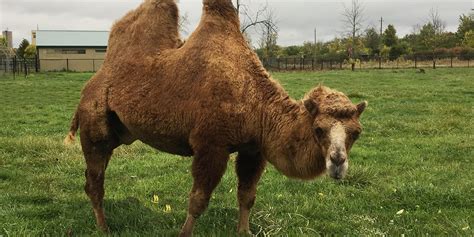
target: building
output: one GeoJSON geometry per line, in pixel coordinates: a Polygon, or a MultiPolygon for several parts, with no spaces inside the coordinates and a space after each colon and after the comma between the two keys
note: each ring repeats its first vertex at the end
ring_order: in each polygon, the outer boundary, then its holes
{"type": "Polygon", "coordinates": [[[9,48],[13,48],[13,39],[12,32],[7,30],[5,31],[3,31],[2,34],[3,38],[6,39],[8,49],[9,48]]]}
{"type": "Polygon", "coordinates": [[[38,30],[36,31],[32,31],[32,42],[36,44],[39,63],[41,71],[63,71],[94,72],[98,70],[104,61],[106,52],[109,33],[108,31],[74,31],[52,30],[38,30]]]}

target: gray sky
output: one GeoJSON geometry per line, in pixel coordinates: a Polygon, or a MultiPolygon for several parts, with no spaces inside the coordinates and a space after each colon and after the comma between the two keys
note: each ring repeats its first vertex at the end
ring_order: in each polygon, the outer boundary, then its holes
{"type": "MultiPolygon", "coordinates": [[[[113,23],[127,12],[140,4],[142,0],[0,0],[0,30],[8,29],[13,31],[14,43],[16,47],[23,38],[31,40],[31,31],[37,28],[45,30],[109,30],[113,23]]],[[[318,40],[326,41],[340,35],[343,30],[343,26],[341,14],[344,8],[344,4],[348,5],[351,0],[267,0],[268,4],[274,11],[278,21],[279,33],[278,44],[283,45],[293,45],[314,40],[314,28],[317,28],[318,40]]],[[[459,15],[469,13],[474,6],[474,0],[403,0],[399,1],[391,0],[387,1],[377,0],[359,0],[363,3],[365,10],[365,19],[364,26],[374,25],[378,28],[380,16],[384,16],[385,24],[394,24],[400,37],[412,31],[414,25],[423,23],[427,17],[430,8],[437,8],[449,31],[456,31],[458,23],[459,15]]],[[[182,14],[187,12],[189,19],[188,31],[193,31],[198,23],[201,13],[201,0],[181,0],[179,4],[182,14]]],[[[249,2],[250,9],[256,9],[267,1],[261,0],[243,0],[249,2]]],[[[257,41],[253,35],[253,42],[257,41]]]]}

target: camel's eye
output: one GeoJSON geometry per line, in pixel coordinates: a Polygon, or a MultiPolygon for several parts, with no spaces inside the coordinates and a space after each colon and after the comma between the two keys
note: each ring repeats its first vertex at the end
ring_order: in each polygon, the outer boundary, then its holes
{"type": "Polygon", "coordinates": [[[315,133],[318,138],[321,138],[323,136],[324,132],[324,131],[321,127],[317,127],[315,130],[315,133]]]}
{"type": "Polygon", "coordinates": [[[354,132],[354,134],[353,132],[351,136],[353,141],[357,140],[359,138],[360,134],[360,132],[354,132]]]}

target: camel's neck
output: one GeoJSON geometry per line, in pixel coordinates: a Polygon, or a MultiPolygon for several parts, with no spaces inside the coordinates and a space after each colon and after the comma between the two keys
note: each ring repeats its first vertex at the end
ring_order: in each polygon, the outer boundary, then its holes
{"type": "Polygon", "coordinates": [[[312,119],[301,102],[297,102],[289,98],[281,88],[279,93],[275,94],[277,98],[265,100],[269,103],[262,108],[262,123],[261,121],[262,133],[261,138],[262,152],[266,159],[276,167],[281,172],[287,176],[295,178],[306,179],[314,178],[324,172],[326,168],[326,164],[320,148],[314,139],[312,131],[312,119]]]}

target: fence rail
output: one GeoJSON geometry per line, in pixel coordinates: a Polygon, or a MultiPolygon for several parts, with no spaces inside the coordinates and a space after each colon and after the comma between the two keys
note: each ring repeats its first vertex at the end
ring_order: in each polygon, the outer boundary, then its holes
{"type": "MultiPolygon", "coordinates": [[[[435,58],[416,56],[409,57],[405,57],[392,61],[377,57],[367,58],[363,58],[354,60],[357,69],[385,69],[434,68],[450,68],[469,67],[473,66],[470,58],[462,58],[454,56],[435,58]]],[[[311,71],[324,70],[347,69],[351,69],[351,62],[345,59],[331,59],[317,58],[295,57],[283,57],[278,58],[262,58],[261,60],[265,67],[270,70],[287,71],[304,70],[311,71]]]]}
{"type": "MultiPolygon", "coordinates": [[[[474,58],[473,56],[447,54],[438,56],[434,55],[424,55],[414,54],[409,56],[405,56],[393,61],[388,60],[378,57],[364,57],[354,60],[357,69],[393,69],[426,68],[430,67],[435,68],[448,68],[471,67],[473,63],[471,62],[474,58]]],[[[23,75],[27,76],[30,72],[49,71],[69,71],[96,72],[100,67],[104,61],[103,59],[49,59],[27,58],[20,58],[14,57],[12,58],[0,58],[0,74],[12,73],[14,75],[23,75]]],[[[320,57],[316,58],[298,57],[274,57],[272,58],[262,58],[261,60],[266,69],[270,70],[287,71],[314,71],[351,69],[351,62],[341,57],[320,57]]]]}

